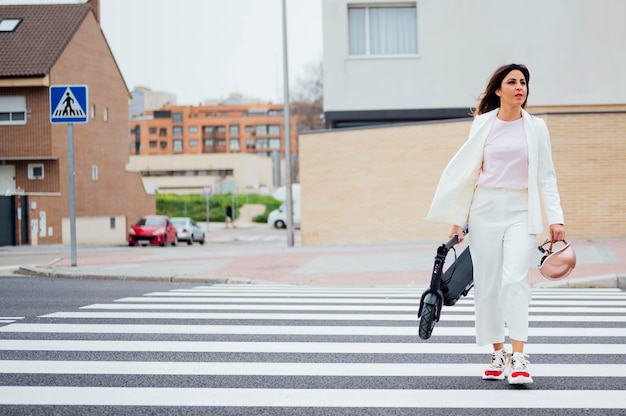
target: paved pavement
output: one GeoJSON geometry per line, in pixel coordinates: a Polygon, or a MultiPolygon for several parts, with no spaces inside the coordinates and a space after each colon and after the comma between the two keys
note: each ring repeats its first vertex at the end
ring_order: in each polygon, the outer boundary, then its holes
{"type": "MultiPolygon", "coordinates": [[[[262,225],[225,229],[223,225],[211,223],[205,246],[180,244],[175,247],[78,246],[77,266],[71,267],[70,246],[0,247],[0,272],[56,277],[66,277],[151,280],[216,283],[266,283],[308,285],[395,286],[426,286],[429,281],[436,249],[442,242],[423,241],[401,244],[374,244],[304,247],[300,246],[299,231],[295,235],[295,247],[287,247],[285,231],[272,229],[262,225]]],[[[600,240],[571,240],[577,254],[577,267],[569,277],[559,282],[547,282],[533,266],[528,277],[533,286],[582,287],[626,287],[626,239],[604,239],[600,240]]],[[[453,260],[450,253],[447,264],[453,260]]]]}

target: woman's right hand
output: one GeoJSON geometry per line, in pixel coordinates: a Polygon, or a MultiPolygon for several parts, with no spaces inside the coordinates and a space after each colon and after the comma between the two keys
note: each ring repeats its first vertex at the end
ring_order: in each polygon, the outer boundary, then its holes
{"type": "Polygon", "coordinates": [[[451,238],[456,235],[458,236],[458,243],[456,244],[463,242],[464,238],[463,229],[463,227],[457,225],[453,225],[449,235],[448,238],[451,238]]]}

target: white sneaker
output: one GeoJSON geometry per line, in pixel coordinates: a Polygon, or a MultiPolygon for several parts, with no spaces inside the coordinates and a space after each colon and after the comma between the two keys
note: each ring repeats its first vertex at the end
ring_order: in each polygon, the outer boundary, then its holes
{"type": "Polygon", "coordinates": [[[527,354],[516,352],[511,356],[510,364],[507,369],[507,379],[509,384],[529,384],[534,382],[529,372],[528,367],[530,363],[527,359],[529,357],[527,354]]]}
{"type": "Polygon", "coordinates": [[[509,361],[509,355],[505,349],[501,349],[493,352],[491,356],[491,361],[489,365],[483,374],[482,379],[487,380],[503,380],[505,377],[505,371],[508,365],[509,361]]]}

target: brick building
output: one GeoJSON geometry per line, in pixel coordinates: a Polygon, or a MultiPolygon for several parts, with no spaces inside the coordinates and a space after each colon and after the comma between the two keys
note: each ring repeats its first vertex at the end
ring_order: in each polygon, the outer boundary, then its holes
{"type": "Polygon", "coordinates": [[[0,70],[0,245],[69,243],[69,204],[68,130],[66,125],[52,125],[50,121],[49,87],[53,85],[88,85],[88,123],[74,125],[74,150],[75,204],[78,243],[105,242],[125,242],[128,222],[133,222],[141,215],[155,212],[155,196],[145,193],[139,174],[126,171],[128,139],[128,107],[130,94],[99,25],[99,2],[92,0],[82,4],[0,6],[0,52],[2,59],[0,70]]]}
{"type": "MultiPolygon", "coordinates": [[[[158,110],[148,111],[145,117],[131,120],[131,130],[133,134],[131,146],[131,154],[136,155],[191,154],[218,153],[250,153],[267,156],[274,152],[284,152],[283,104],[224,104],[208,106],[180,106],[167,105],[158,110]]],[[[290,123],[291,153],[297,155],[297,123],[290,123]]]]}
{"type": "MultiPolygon", "coordinates": [[[[267,103],[240,103],[237,97],[231,97],[222,104],[196,106],[166,105],[158,110],[146,111],[145,116],[131,119],[130,169],[140,171],[144,180],[153,183],[160,192],[201,192],[202,186],[213,186],[217,181],[230,180],[240,188],[272,188],[280,185],[281,180],[272,174],[273,170],[281,173],[285,151],[285,139],[283,105],[267,103]],[[169,158],[157,157],[167,155],[196,155],[195,159],[173,157],[169,158]],[[251,156],[266,159],[272,157],[269,166],[267,160],[255,161],[251,156]],[[257,163],[261,168],[256,178],[250,177],[256,175],[257,163]],[[188,168],[191,160],[195,160],[193,169],[188,168]]],[[[297,121],[292,116],[290,140],[292,163],[296,165],[298,149],[297,121]]]]}

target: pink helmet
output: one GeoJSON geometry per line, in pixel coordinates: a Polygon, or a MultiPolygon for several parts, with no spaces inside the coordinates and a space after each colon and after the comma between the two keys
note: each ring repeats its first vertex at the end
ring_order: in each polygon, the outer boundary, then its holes
{"type": "Polygon", "coordinates": [[[553,242],[550,240],[546,240],[543,244],[538,247],[539,251],[546,254],[542,258],[538,267],[540,273],[547,279],[556,281],[567,277],[575,267],[576,263],[576,255],[570,244],[563,240],[564,246],[556,251],[553,251],[553,242]],[[547,250],[542,247],[550,241],[550,246],[547,250]]]}

